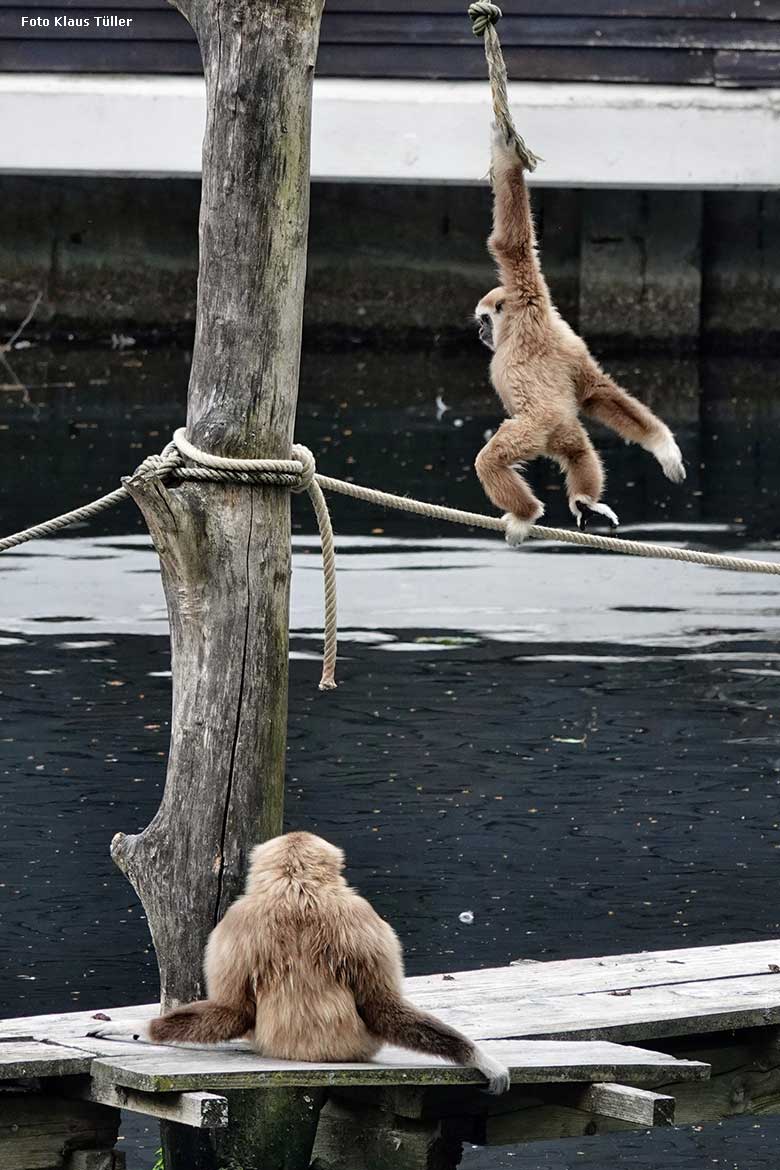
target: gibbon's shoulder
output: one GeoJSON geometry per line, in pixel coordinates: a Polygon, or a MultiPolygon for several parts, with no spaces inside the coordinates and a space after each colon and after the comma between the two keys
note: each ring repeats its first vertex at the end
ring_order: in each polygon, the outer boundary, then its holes
{"type": "Polygon", "coordinates": [[[344,891],[344,901],[347,912],[357,920],[366,921],[376,921],[383,924],[384,921],[368,900],[349,885],[344,891]]]}
{"type": "Polygon", "coordinates": [[[350,930],[350,938],[354,949],[365,953],[400,954],[401,948],[395,931],[391,925],[381,917],[368,900],[351,890],[347,920],[350,930]]]}

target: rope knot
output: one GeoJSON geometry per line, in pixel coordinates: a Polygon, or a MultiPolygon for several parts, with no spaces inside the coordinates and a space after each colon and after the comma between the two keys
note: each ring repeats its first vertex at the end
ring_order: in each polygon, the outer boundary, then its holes
{"type": "Polygon", "coordinates": [[[472,22],[472,30],[475,36],[484,36],[488,26],[497,24],[502,16],[502,10],[490,0],[476,0],[468,7],[468,15],[472,22]]]}
{"type": "Polygon", "coordinates": [[[161,453],[153,453],[146,457],[127,480],[148,480],[156,478],[163,478],[177,466],[181,463],[181,457],[174,443],[170,442],[161,453]]]}
{"type": "Polygon", "coordinates": [[[310,490],[316,474],[316,464],[314,455],[309,448],[303,445],[297,444],[292,447],[292,457],[300,462],[301,466],[300,478],[298,484],[291,487],[292,491],[298,493],[310,490]]]}

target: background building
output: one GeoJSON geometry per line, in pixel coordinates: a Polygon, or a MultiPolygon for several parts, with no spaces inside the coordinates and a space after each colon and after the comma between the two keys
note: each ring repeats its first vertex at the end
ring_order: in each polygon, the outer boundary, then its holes
{"type": "MultiPolygon", "coordinates": [[[[534,177],[545,266],[562,310],[590,336],[608,346],[644,344],[670,346],[774,344],[780,251],[780,89],[780,0],[513,0],[500,25],[517,124],[544,161],[534,177]]],[[[164,0],[127,0],[93,5],[0,2],[0,99],[4,130],[0,145],[4,223],[0,236],[0,316],[12,322],[42,287],[46,298],[39,320],[64,328],[188,326],[193,317],[199,154],[205,105],[198,46],[186,20],[164,0]],[[95,23],[108,14],[132,22],[122,26],[95,23]],[[56,16],[90,23],[63,28],[56,16]]],[[[324,15],[315,89],[312,172],[314,179],[308,324],[330,330],[348,325],[362,337],[403,330],[409,339],[459,331],[490,273],[483,245],[490,218],[485,181],[490,110],[482,44],[472,36],[464,4],[449,0],[329,0],[324,15]]]]}

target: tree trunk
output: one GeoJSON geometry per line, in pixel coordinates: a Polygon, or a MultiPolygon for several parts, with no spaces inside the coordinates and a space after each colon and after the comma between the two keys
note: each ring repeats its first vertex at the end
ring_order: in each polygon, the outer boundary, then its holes
{"type": "MultiPolygon", "coordinates": [[[[164,1006],[202,996],[201,956],[209,933],[241,888],[251,844],[281,831],[287,710],[290,543],[289,492],[282,488],[187,482],[177,486],[140,482],[128,485],[143,512],[159,555],[172,632],[173,718],[166,788],[158,814],[139,836],[116,836],[111,852],[136,889],[146,911],[160,969],[164,1006]]],[[[187,430],[192,441],[214,454],[289,458],[297,397],[308,215],[311,90],[322,0],[181,0],[180,7],[197,33],[204,61],[208,108],[204,145],[197,325],[188,400],[187,430]]]]}

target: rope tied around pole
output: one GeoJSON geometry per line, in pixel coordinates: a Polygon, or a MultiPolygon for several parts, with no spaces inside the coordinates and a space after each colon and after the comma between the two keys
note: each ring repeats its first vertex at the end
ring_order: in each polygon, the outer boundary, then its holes
{"type": "Polygon", "coordinates": [[[212,455],[199,449],[187,439],[186,428],[179,428],[174,432],[172,444],[179,456],[191,461],[196,467],[177,468],[178,478],[190,478],[224,480],[226,474],[244,476],[239,482],[275,484],[288,487],[294,493],[308,492],[317,521],[322,552],[324,589],[324,635],[323,666],[319,690],[335,689],[335,669],[337,654],[337,596],[334,536],[327,503],[316,477],[316,461],[310,449],[300,444],[293,445],[290,460],[240,459],[212,455]]]}
{"type": "MultiPolygon", "coordinates": [[[[337,614],[335,553],[333,531],[324,491],[331,491],[378,506],[413,513],[420,516],[506,534],[507,519],[430,503],[318,474],[313,453],[303,445],[293,445],[290,459],[244,459],[216,456],[202,451],[187,439],[185,428],[180,428],[160,454],[149,455],[118,489],[86,505],[1,539],[0,554],[33,539],[49,536],[73,524],[85,521],[130,497],[128,486],[138,480],[167,479],[239,483],[248,485],[267,484],[284,487],[295,493],[307,491],[316,515],[322,549],[324,588],[324,635],[323,666],[320,690],[335,689],[335,668],[337,652],[337,614]]],[[[595,534],[574,529],[556,528],[535,524],[529,534],[530,539],[552,540],[627,555],[691,563],[731,571],[780,575],[780,562],[769,562],[595,534]]]]}
{"type": "Polygon", "coordinates": [[[516,129],[510,112],[507,89],[507,73],[499,38],[495,26],[502,16],[502,10],[490,0],[477,0],[468,7],[468,15],[472,22],[472,30],[476,36],[483,37],[491,90],[495,121],[507,144],[513,145],[524,168],[530,172],[534,171],[539,160],[527,145],[516,129]]]}

